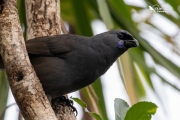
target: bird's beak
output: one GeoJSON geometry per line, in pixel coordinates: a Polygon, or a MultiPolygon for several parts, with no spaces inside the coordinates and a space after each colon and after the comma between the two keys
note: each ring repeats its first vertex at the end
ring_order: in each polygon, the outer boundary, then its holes
{"type": "Polygon", "coordinates": [[[131,40],[126,40],[124,44],[126,47],[131,48],[131,47],[135,47],[139,46],[139,42],[135,39],[131,40]]]}

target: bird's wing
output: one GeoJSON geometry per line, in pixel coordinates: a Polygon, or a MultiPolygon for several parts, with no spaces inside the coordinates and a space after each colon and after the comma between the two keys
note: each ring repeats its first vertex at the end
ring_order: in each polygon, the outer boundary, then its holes
{"type": "Polygon", "coordinates": [[[44,41],[47,41],[47,38],[42,38],[44,37],[40,38],[37,38],[29,40],[26,42],[26,47],[28,54],[37,55],[43,55],[52,56],[52,54],[51,54],[48,46],[46,42],[44,41]]]}
{"type": "Polygon", "coordinates": [[[30,54],[34,55],[51,56],[58,55],[59,57],[59,55],[71,52],[74,48],[74,46],[78,43],[76,42],[78,38],[77,36],[68,34],[69,35],[63,35],[49,36],[37,38],[30,40],[29,39],[26,43],[26,47],[29,55],[30,54]]]}

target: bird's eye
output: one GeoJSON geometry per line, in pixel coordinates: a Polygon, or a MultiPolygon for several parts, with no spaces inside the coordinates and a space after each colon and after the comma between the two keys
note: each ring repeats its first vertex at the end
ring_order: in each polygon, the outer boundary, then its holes
{"type": "Polygon", "coordinates": [[[122,40],[123,36],[122,34],[118,34],[117,36],[120,40],[121,38],[122,40]]]}

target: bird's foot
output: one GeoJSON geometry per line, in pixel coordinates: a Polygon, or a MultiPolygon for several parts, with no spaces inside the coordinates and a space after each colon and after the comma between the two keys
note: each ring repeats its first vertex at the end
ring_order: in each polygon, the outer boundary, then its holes
{"type": "Polygon", "coordinates": [[[64,103],[72,109],[72,111],[76,113],[76,117],[78,113],[77,109],[73,106],[73,100],[68,99],[68,97],[64,96],[59,96],[61,97],[57,97],[57,98],[52,100],[52,102],[57,101],[58,99],[59,103],[64,103]]]}

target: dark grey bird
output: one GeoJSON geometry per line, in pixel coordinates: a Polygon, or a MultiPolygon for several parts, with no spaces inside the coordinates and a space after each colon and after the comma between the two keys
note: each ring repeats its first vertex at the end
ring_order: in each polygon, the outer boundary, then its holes
{"type": "Polygon", "coordinates": [[[32,64],[42,84],[44,90],[46,94],[52,98],[55,98],[63,95],[80,89],[92,83],[108,70],[111,65],[115,62],[117,58],[130,48],[138,46],[138,41],[128,32],[124,30],[114,30],[103,33],[90,37],[81,36],[77,35],[69,34],[41,37],[32,39],[26,42],[26,47],[32,64]]]}

